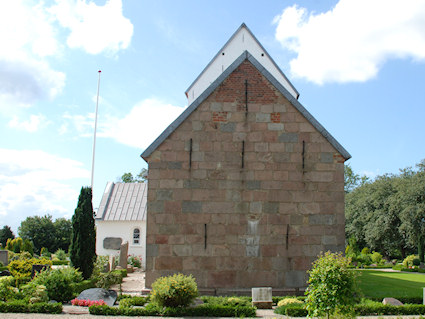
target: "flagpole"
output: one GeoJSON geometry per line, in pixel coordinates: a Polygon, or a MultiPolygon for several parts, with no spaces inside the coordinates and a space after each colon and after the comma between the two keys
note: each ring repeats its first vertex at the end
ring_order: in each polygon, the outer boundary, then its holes
{"type": "Polygon", "coordinates": [[[92,161],[91,180],[91,187],[92,193],[93,195],[93,190],[94,174],[95,156],[96,138],[97,126],[98,108],[99,96],[100,80],[101,70],[99,70],[98,73],[98,80],[97,95],[96,104],[95,119],[94,138],[93,144],[92,161]]]}

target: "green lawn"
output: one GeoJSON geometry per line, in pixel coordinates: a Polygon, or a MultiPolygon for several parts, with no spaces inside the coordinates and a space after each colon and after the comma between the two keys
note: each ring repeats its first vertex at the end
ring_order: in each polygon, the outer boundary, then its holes
{"type": "Polygon", "coordinates": [[[372,270],[357,270],[358,275],[358,282],[360,290],[362,291],[365,297],[381,298],[388,297],[400,298],[401,297],[413,297],[422,298],[423,294],[423,287],[425,287],[425,274],[411,273],[388,272],[384,272],[372,270]]]}

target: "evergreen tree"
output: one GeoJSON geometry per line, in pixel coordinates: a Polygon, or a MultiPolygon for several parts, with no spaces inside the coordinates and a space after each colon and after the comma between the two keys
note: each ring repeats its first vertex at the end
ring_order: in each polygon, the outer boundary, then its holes
{"type": "Polygon", "coordinates": [[[6,246],[7,241],[10,237],[10,239],[14,239],[15,238],[15,234],[14,236],[13,232],[9,226],[5,225],[1,230],[0,228],[0,242],[3,248],[7,247],[6,246]]]}
{"type": "Polygon", "coordinates": [[[82,273],[84,278],[87,279],[91,276],[96,258],[95,247],[96,236],[94,219],[93,215],[92,198],[92,191],[90,187],[82,187],[79,197],[78,205],[72,218],[72,230],[70,250],[70,258],[73,266],[79,269],[82,273]]]}

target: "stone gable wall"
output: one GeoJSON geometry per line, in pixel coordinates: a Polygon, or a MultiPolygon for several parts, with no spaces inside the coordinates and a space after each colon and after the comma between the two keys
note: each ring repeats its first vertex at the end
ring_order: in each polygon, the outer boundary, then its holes
{"type": "Polygon", "coordinates": [[[262,286],[278,288],[300,288],[306,285],[306,271],[320,251],[344,249],[344,159],[334,148],[258,71],[250,62],[244,61],[147,159],[149,166],[147,237],[147,263],[146,286],[150,286],[157,277],[177,272],[194,275],[200,288],[248,288],[262,286]],[[246,111],[246,84],[248,102],[246,111]]]}

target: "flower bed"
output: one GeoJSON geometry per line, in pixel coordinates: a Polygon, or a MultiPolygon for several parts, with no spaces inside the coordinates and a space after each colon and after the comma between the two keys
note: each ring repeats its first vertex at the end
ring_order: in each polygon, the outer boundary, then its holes
{"type": "Polygon", "coordinates": [[[74,306],[76,306],[89,307],[94,305],[99,306],[105,305],[107,304],[103,301],[105,300],[83,300],[75,298],[76,299],[71,300],[71,304],[74,306]]]}

